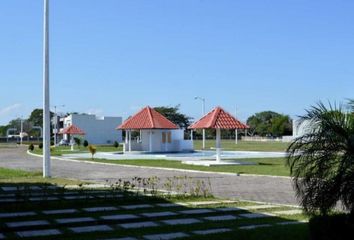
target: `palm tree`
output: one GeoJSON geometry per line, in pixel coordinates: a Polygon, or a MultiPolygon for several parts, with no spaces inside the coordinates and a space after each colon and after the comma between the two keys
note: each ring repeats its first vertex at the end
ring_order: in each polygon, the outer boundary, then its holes
{"type": "Polygon", "coordinates": [[[334,207],[337,205],[338,201],[342,202],[344,207],[354,216],[354,110],[354,106],[353,101],[348,104],[352,110],[347,111],[340,105],[327,107],[322,103],[307,110],[305,115],[300,118],[301,122],[306,121],[308,127],[303,135],[295,139],[287,149],[287,165],[290,166],[290,170],[297,196],[300,200],[305,212],[314,215],[318,213],[325,215],[334,207]]]}

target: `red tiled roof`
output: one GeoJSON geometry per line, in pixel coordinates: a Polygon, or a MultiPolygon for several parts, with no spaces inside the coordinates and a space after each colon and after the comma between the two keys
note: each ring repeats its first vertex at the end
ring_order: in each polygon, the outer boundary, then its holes
{"type": "Polygon", "coordinates": [[[194,123],[190,126],[189,125],[189,129],[206,129],[210,128],[217,129],[242,129],[249,128],[247,125],[242,123],[230,114],[225,111],[220,107],[216,107],[210,112],[194,123]]]}
{"type": "Polygon", "coordinates": [[[85,132],[76,126],[75,125],[71,125],[65,128],[61,131],[60,130],[59,134],[65,134],[80,135],[85,135],[85,132]]]}
{"type": "Polygon", "coordinates": [[[131,117],[124,121],[121,125],[116,128],[119,129],[178,129],[177,125],[173,123],[161,114],[152,108],[148,106],[147,106],[131,117]]]}

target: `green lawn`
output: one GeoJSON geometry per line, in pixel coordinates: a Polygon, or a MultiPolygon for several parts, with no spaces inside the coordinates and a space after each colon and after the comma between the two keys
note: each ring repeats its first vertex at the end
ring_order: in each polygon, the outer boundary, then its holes
{"type": "MultiPolygon", "coordinates": [[[[74,151],[71,151],[71,147],[69,146],[59,146],[55,147],[51,147],[51,155],[56,156],[61,156],[62,154],[79,153],[85,153],[89,152],[88,149],[82,146],[78,147],[79,146],[75,146],[74,151]]],[[[121,145],[120,147],[116,148],[110,145],[95,145],[96,149],[97,147],[97,152],[118,152],[123,150],[121,145]]],[[[33,153],[38,154],[42,154],[42,149],[39,149],[38,146],[35,146],[33,153]]]]}
{"type": "Polygon", "coordinates": [[[248,165],[220,166],[197,166],[182,164],[181,161],[165,160],[156,160],[150,159],[138,160],[118,160],[96,159],[93,160],[89,159],[82,159],[85,160],[109,163],[140,166],[145,166],[166,168],[170,168],[183,169],[204,171],[217,172],[221,172],[243,174],[257,174],[262,175],[285,176],[289,176],[289,169],[285,165],[285,158],[259,158],[255,159],[245,159],[243,160],[237,159],[237,161],[246,162],[251,162],[257,165],[248,165]]]}
{"type": "Polygon", "coordinates": [[[0,184],[3,183],[15,183],[22,182],[50,184],[56,184],[60,185],[69,184],[78,184],[83,182],[78,180],[73,180],[58,178],[43,178],[41,172],[32,172],[15,169],[1,168],[0,169],[0,184]]]}
{"type": "MultiPolygon", "coordinates": [[[[289,145],[289,143],[277,142],[266,142],[244,141],[238,141],[238,144],[235,144],[235,140],[225,140],[225,139],[221,141],[221,146],[224,150],[245,151],[280,151],[284,152],[289,145]]],[[[202,140],[194,140],[194,146],[195,150],[201,150],[202,148],[202,140]]],[[[215,148],[215,140],[206,140],[206,149],[215,148]]]]}

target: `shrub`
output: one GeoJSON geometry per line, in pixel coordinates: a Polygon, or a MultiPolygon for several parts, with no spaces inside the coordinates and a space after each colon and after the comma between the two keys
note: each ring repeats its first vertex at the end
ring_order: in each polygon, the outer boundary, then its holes
{"type": "Polygon", "coordinates": [[[95,154],[97,149],[96,148],[95,146],[91,145],[90,146],[89,144],[88,149],[92,156],[92,161],[94,158],[94,154],[95,154]]]}
{"type": "Polygon", "coordinates": [[[77,144],[79,148],[81,145],[81,139],[76,137],[74,138],[75,144],[77,144]]]}
{"type": "Polygon", "coordinates": [[[38,147],[40,148],[38,149],[42,149],[43,147],[43,143],[39,143],[38,147]]]}
{"type": "Polygon", "coordinates": [[[337,215],[323,216],[317,216],[310,219],[309,224],[310,232],[310,236],[312,240],[341,240],[352,239],[354,234],[354,230],[353,219],[350,218],[350,215],[342,214],[335,214],[337,215]]]}
{"type": "Polygon", "coordinates": [[[86,140],[83,141],[83,146],[86,147],[89,145],[88,141],[86,140]]]}
{"type": "Polygon", "coordinates": [[[28,147],[29,152],[30,151],[33,151],[34,149],[34,145],[31,143],[28,147]]]}
{"type": "Polygon", "coordinates": [[[114,146],[116,148],[118,148],[119,144],[117,141],[114,141],[113,147],[114,146]]]}

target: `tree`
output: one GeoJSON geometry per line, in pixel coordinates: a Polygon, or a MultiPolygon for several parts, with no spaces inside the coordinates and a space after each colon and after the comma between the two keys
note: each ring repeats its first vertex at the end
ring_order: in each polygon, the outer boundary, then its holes
{"type": "Polygon", "coordinates": [[[247,119],[247,123],[250,127],[250,132],[261,136],[266,136],[270,135],[273,136],[277,136],[288,135],[292,133],[292,125],[291,120],[289,116],[280,114],[272,111],[262,111],[264,112],[260,112],[253,115],[247,119]]]}
{"type": "Polygon", "coordinates": [[[114,141],[113,145],[116,149],[117,148],[119,147],[119,143],[116,141],[114,141]]]}
{"type": "Polygon", "coordinates": [[[296,192],[306,212],[314,215],[319,211],[322,215],[326,215],[340,200],[346,208],[350,212],[352,217],[354,217],[354,117],[354,111],[347,113],[341,105],[326,107],[322,102],[317,105],[312,106],[300,120],[303,121],[308,121],[310,127],[305,134],[295,139],[287,149],[287,164],[290,168],[291,175],[293,179],[296,192]]]}
{"type": "Polygon", "coordinates": [[[190,124],[190,120],[192,119],[188,116],[179,112],[180,105],[178,105],[174,107],[164,107],[166,106],[156,107],[154,108],[155,110],[163,115],[172,122],[182,128],[187,128],[190,124]]]}
{"type": "Polygon", "coordinates": [[[77,137],[74,137],[75,144],[77,144],[80,149],[81,143],[81,139],[77,137]]]}
{"type": "MultiPolygon", "coordinates": [[[[32,123],[34,127],[35,126],[38,126],[43,127],[43,109],[34,109],[31,113],[29,119],[28,117],[28,121],[32,123]]],[[[54,115],[54,113],[52,112],[50,112],[50,116],[51,120],[54,115]]]]}
{"type": "Polygon", "coordinates": [[[89,145],[88,141],[86,140],[83,141],[83,146],[86,147],[89,145]]]}

